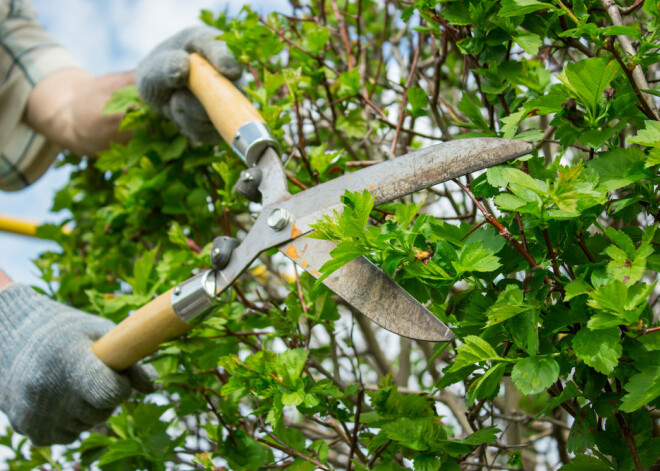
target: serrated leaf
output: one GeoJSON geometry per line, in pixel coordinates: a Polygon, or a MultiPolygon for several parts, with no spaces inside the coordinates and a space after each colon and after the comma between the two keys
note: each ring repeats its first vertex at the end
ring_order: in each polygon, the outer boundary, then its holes
{"type": "Polygon", "coordinates": [[[527,53],[533,56],[537,55],[540,47],[543,43],[543,41],[539,35],[533,33],[527,32],[516,32],[513,36],[514,41],[527,53]]]}
{"type": "Polygon", "coordinates": [[[501,127],[502,137],[508,139],[512,138],[516,135],[520,122],[527,116],[528,112],[526,109],[522,108],[521,109],[501,119],[501,121],[505,124],[501,127]]]}
{"type": "Polygon", "coordinates": [[[660,396],[660,351],[655,351],[648,354],[646,358],[646,363],[637,367],[641,371],[630,378],[623,388],[628,392],[623,397],[620,409],[625,412],[632,412],[643,407],[660,396]]]}
{"type": "Polygon", "coordinates": [[[564,70],[564,71],[556,77],[565,84],[583,104],[594,113],[600,103],[604,100],[603,93],[618,72],[617,66],[615,62],[610,62],[608,58],[590,58],[574,63],[569,63],[564,70]]]}
{"type": "Polygon", "coordinates": [[[590,284],[583,280],[579,279],[572,281],[565,286],[565,301],[568,301],[573,298],[581,295],[586,294],[593,290],[593,288],[590,284]]]}
{"type": "Polygon", "coordinates": [[[554,11],[558,9],[552,4],[535,0],[502,0],[501,4],[502,6],[498,13],[498,16],[505,17],[521,16],[541,10],[547,10],[554,11]]]}
{"type": "Polygon", "coordinates": [[[489,397],[496,393],[499,389],[500,383],[506,368],[506,363],[499,363],[489,369],[482,375],[477,378],[471,383],[466,395],[466,401],[469,407],[473,404],[475,399],[478,400],[484,399],[489,397]]]}
{"type": "Polygon", "coordinates": [[[505,360],[499,356],[492,346],[486,341],[474,335],[469,335],[464,338],[464,343],[458,347],[456,357],[451,367],[448,371],[456,371],[480,362],[489,361],[500,361],[505,360]]]}
{"type": "Polygon", "coordinates": [[[568,464],[561,467],[559,471],[613,471],[613,468],[607,463],[595,457],[586,455],[578,455],[568,464]]]}
{"type": "Polygon", "coordinates": [[[504,291],[500,292],[496,301],[488,310],[486,313],[488,321],[485,327],[489,327],[500,323],[508,319],[524,312],[531,308],[524,303],[522,290],[517,285],[507,285],[504,291]]]}
{"type": "Polygon", "coordinates": [[[622,348],[620,334],[617,328],[593,331],[582,328],[575,336],[572,341],[573,349],[577,357],[588,365],[592,367],[597,371],[608,376],[618,364],[618,360],[622,353],[622,348]]]}
{"type": "Polygon", "coordinates": [[[477,243],[471,243],[464,246],[459,255],[459,260],[451,262],[459,275],[468,272],[490,272],[495,270],[500,267],[499,258],[490,250],[477,243]]]}
{"type": "Polygon", "coordinates": [[[410,104],[412,108],[412,115],[419,116],[424,114],[424,109],[428,107],[429,103],[428,98],[426,92],[421,88],[416,86],[408,89],[407,93],[407,97],[410,104]]]}
{"type": "Polygon", "coordinates": [[[124,113],[130,108],[139,104],[140,100],[137,88],[133,85],[125,87],[113,92],[110,99],[106,103],[102,111],[103,115],[108,115],[124,113]]]}
{"type": "Polygon", "coordinates": [[[275,369],[287,387],[292,387],[295,383],[296,379],[300,378],[308,356],[309,351],[301,348],[287,350],[278,356],[275,362],[275,369]]]}
{"type": "Polygon", "coordinates": [[[612,191],[618,189],[649,177],[644,168],[646,158],[641,150],[634,148],[617,148],[607,152],[599,153],[598,158],[594,159],[587,163],[587,168],[595,171],[598,175],[598,186],[606,191],[612,191]]]}
{"type": "Polygon", "coordinates": [[[527,395],[536,394],[545,390],[553,384],[557,380],[559,373],[559,366],[553,358],[545,357],[536,356],[525,358],[516,362],[511,374],[512,380],[521,393],[527,395]]]}
{"type": "Polygon", "coordinates": [[[481,106],[476,104],[471,98],[468,93],[463,93],[459,104],[458,109],[467,116],[470,120],[471,127],[489,132],[490,128],[481,114],[481,106]]]}
{"type": "Polygon", "coordinates": [[[645,121],[645,126],[643,130],[638,131],[637,135],[629,138],[628,142],[651,147],[660,147],[660,122],[651,120],[645,121]]]}
{"type": "Polygon", "coordinates": [[[597,421],[596,416],[592,409],[591,405],[586,405],[580,409],[571,428],[567,442],[567,450],[572,453],[581,454],[595,445],[595,434],[597,426],[597,421]]]}

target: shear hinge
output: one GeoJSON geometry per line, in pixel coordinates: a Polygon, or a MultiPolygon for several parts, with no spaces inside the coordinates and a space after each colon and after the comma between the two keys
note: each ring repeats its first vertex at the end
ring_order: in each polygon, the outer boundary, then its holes
{"type": "Polygon", "coordinates": [[[264,123],[260,121],[250,121],[240,126],[233,139],[232,145],[234,150],[245,160],[249,167],[255,166],[263,152],[269,147],[274,148],[279,154],[280,148],[279,143],[273,135],[269,127],[264,123]]]}

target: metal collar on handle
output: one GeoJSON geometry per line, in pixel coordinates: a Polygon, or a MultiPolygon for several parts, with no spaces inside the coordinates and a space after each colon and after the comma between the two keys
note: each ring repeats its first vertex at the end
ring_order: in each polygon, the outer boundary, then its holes
{"type": "Polygon", "coordinates": [[[270,129],[265,123],[258,121],[251,121],[242,125],[238,130],[234,136],[232,144],[235,151],[245,160],[249,167],[255,166],[263,152],[269,147],[274,148],[280,154],[280,147],[278,142],[274,137],[270,129]]]}

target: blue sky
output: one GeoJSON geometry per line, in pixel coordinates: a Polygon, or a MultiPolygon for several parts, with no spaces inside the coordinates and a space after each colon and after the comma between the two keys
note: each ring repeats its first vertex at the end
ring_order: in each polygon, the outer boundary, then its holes
{"type": "MultiPolygon", "coordinates": [[[[199,23],[199,13],[203,8],[216,12],[227,9],[232,13],[239,12],[243,1],[188,0],[31,0],[44,27],[86,68],[95,75],[133,69],[142,57],[161,41],[185,27],[199,23]]],[[[48,212],[55,191],[63,186],[68,179],[68,169],[50,169],[44,177],[27,189],[14,193],[0,193],[0,213],[13,215],[40,221],[60,222],[66,214],[53,214],[48,212]]],[[[42,251],[53,249],[54,245],[44,241],[0,233],[0,265],[15,281],[36,285],[41,285],[37,271],[31,261],[42,251]]],[[[289,10],[286,0],[258,0],[250,2],[252,8],[263,13],[289,10]]]]}

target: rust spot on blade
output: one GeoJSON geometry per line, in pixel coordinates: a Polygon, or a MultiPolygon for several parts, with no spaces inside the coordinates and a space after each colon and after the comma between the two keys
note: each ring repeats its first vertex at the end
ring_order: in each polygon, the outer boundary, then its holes
{"type": "Polygon", "coordinates": [[[315,269],[312,269],[310,273],[314,276],[318,278],[319,277],[322,275],[315,269]]]}
{"type": "Polygon", "coordinates": [[[290,245],[286,250],[284,254],[293,260],[297,260],[299,257],[298,253],[294,245],[290,245]]]}
{"type": "Polygon", "coordinates": [[[369,190],[372,191],[374,190],[375,186],[376,185],[369,185],[369,190]]]}
{"type": "Polygon", "coordinates": [[[296,222],[293,222],[291,230],[291,238],[294,239],[298,237],[302,234],[300,230],[297,227],[295,223],[296,222]]]}
{"type": "Polygon", "coordinates": [[[309,265],[306,260],[303,260],[301,263],[301,265],[303,268],[307,268],[309,265]]]}

